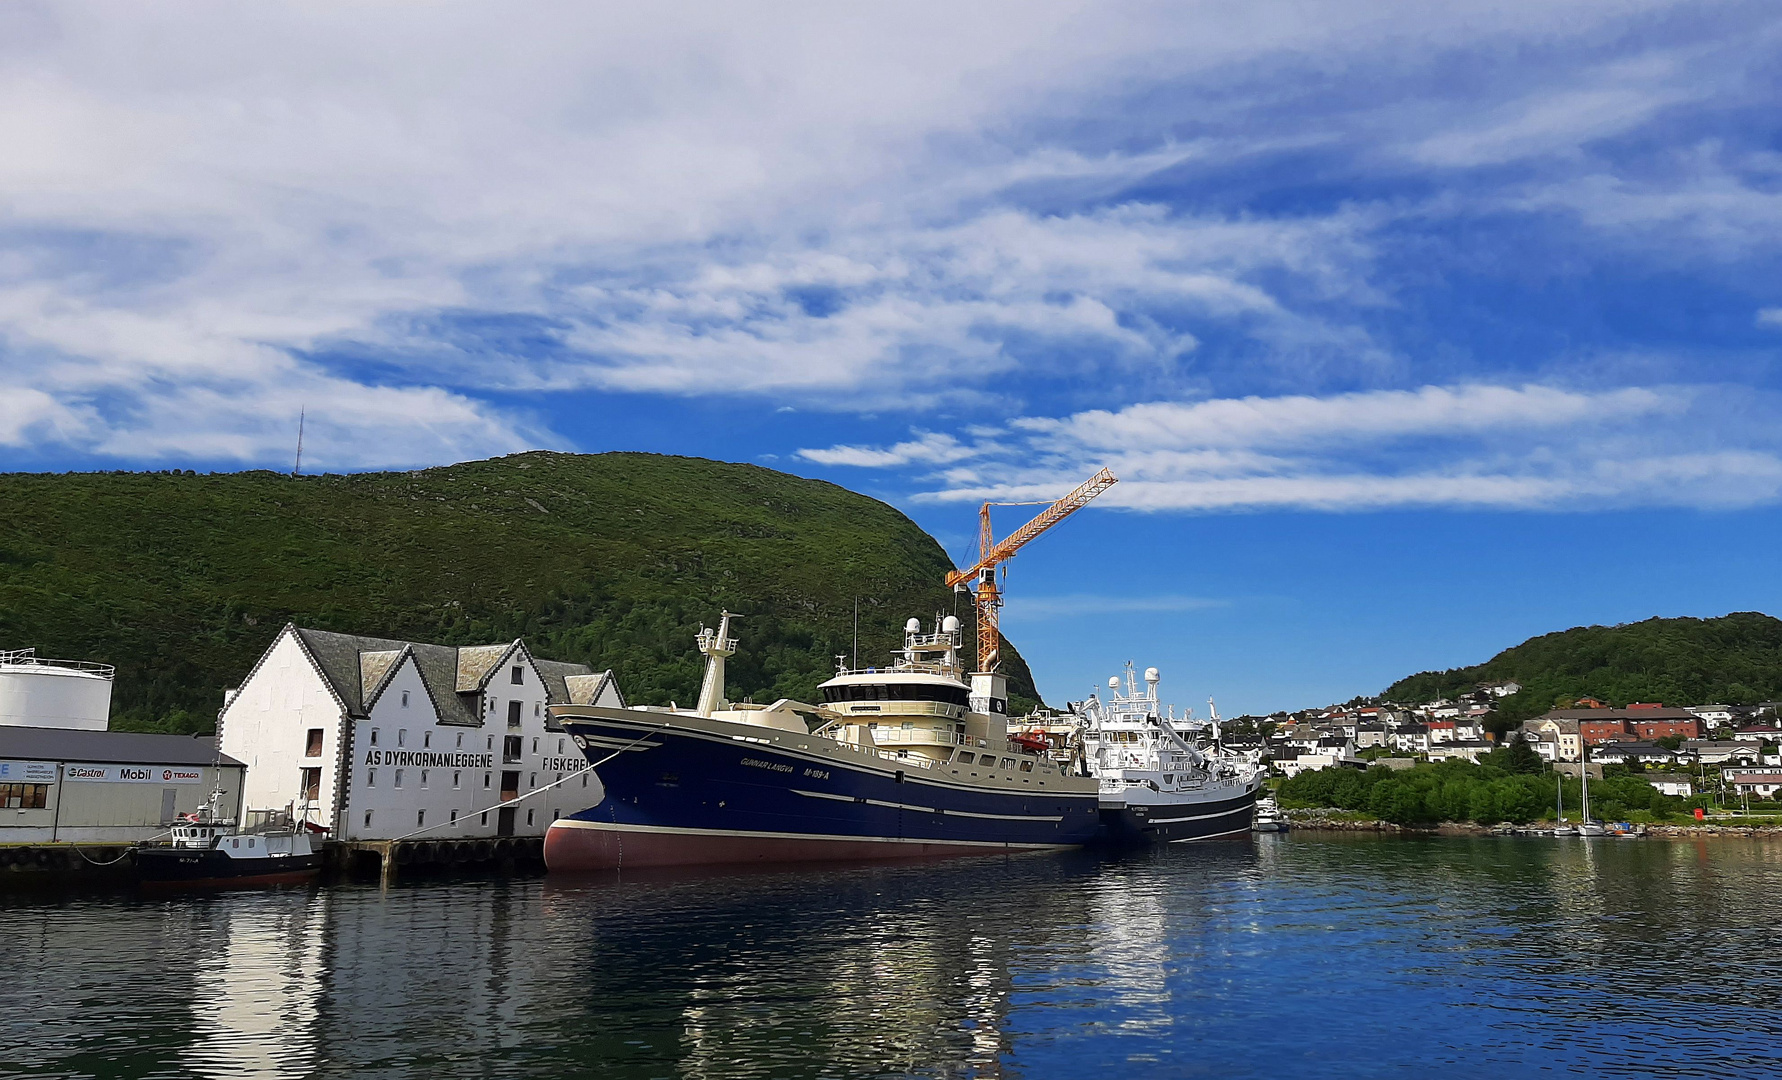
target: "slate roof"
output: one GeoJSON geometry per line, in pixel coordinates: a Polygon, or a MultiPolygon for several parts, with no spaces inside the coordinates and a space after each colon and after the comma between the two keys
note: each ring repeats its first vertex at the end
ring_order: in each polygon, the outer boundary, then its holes
{"type": "Polygon", "coordinates": [[[45,761],[178,765],[220,765],[239,767],[244,763],[226,755],[219,755],[213,735],[196,736],[56,728],[0,726],[0,758],[45,761]]]}
{"type": "Polygon", "coordinates": [[[1573,720],[1629,720],[1633,721],[1696,720],[1701,718],[1685,709],[1675,708],[1624,709],[1593,709],[1581,708],[1552,710],[1536,719],[1573,720]]]}
{"type": "MultiPolygon", "coordinates": [[[[353,716],[366,716],[368,705],[405,652],[412,654],[423,683],[443,722],[479,725],[476,692],[511,653],[524,647],[520,641],[499,645],[456,647],[336,633],[292,626],[294,632],[316,662],[330,686],[353,716]]],[[[587,665],[532,659],[544,682],[549,704],[571,703],[574,698],[566,681],[569,677],[596,675],[587,665]]],[[[610,679],[610,671],[599,678],[610,679]]]]}

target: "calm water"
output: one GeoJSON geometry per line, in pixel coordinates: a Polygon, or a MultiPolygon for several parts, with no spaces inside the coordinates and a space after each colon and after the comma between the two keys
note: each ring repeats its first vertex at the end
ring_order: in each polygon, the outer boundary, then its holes
{"type": "Polygon", "coordinates": [[[173,1077],[749,1077],[936,1076],[1091,1077],[1104,1066],[1125,1076],[1216,1077],[1623,1075],[1782,1076],[1782,843],[1747,841],[1407,840],[1296,835],[1119,860],[1048,856],[909,867],[572,881],[422,882],[174,898],[0,896],[0,1072],[8,1076],[173,1077]]]}

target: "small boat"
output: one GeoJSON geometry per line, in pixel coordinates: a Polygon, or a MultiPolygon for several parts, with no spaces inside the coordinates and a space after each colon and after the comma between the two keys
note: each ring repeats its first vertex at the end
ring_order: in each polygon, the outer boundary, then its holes
{"type": "Polygon", "coordinates": [[[300,880],[318,874],[322,856],[314,848],[309,827],[282,813],[265,815],[252,829],[240,830],[221,810],[223,794],[219,789],[198,811],[183,816],[172,828],[170,844],[141,845],[135,849],[135,864],[142,882],[169,884],[262,884],[300,880]]]}
{"type": "Polygon", "coordinates": [[[1283,833],[1288,831],[1290,827],[1289,821],[1281,811],[1273,798],[1265,797],[1256,802],[1255,813],[1251,828],[1254,833],[1283,833]]]}
{"type": "Polygon", "coordinates": [[[1558,837],[1579,835],[1578,829],[1571,825],[1565,824],[1556,827],[1551,831],[1551,835],[1558,837]]]}
{"type": "Polygon", "coordinates": [[[1580,771],[1582,789],[1582,804],[1581,819],[1577,829],[1577,835],[1584,837],[1600,837],[1606,835],[1607,830],[1603,823],[1590,816],[1588,780],[1588,751],[1583,755],[1580,771]]]}

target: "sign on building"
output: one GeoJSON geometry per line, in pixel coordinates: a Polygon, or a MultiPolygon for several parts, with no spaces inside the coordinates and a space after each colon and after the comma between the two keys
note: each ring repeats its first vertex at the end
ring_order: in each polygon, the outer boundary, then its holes
{"type": "Polygon", "coordinates": [[[12,782],[35,783],[54,783],[56,779],[56,765],[51,762],[38,762],[0,761],[0,783],[12,782]]]}
{"type": "Polygon", "coordinates": [[[71,781],[122,783],[178,784],[199,784],[203,782],[203,770],[196,767],[128,765],[71,764],[64,767],[64,778],[71,781]]]}

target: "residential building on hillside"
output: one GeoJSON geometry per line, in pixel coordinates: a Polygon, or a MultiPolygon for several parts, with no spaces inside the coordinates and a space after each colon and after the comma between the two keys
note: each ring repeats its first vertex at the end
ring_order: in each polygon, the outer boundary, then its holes
{"type": "Polygon", "coordinates": [[[1631,738],[1650,740],[1672,736],[1699,738],[1704,733],[1701,719],[1685,710],[1654,707],[1639,710],[1629,709],[1589,708],[1552,710],[1531,722],[1556,721],[1575,724],[1582,744],[1589,745],[1631,738]]]}
{"type": "Polygon", "coordinates": [[[1426,726],[1428,734],[1428,741],[1431,746],[1442,743],[1453,742],[1457,740],[1457,722],[1453,720],[1432,720],[1426,726]]]}
{"type": "Polygon", "coordinates": [[[1741,795],[1752,796],[1763,798],[1774,798],[1782,788],[1782,771],[1727,770],[1724,777],[1728,786],[1741,795]]]}
{"type": "Polygon", "coordinates": [[[1686,707],[1686,711],[1694,715],[1710,726],[1718,726],[1732,723],[1735,718],[1732,708],[1724,705],[1699,705],[1686,707]]]}
{"type": "Polygon", "coordinates": [[[1644,779],[1663,795],[1687,798],[1694,794],[1693,778],[1686,774],[1678,773],[1646,773],[1644,779]]]}
{"type": "Polygon", "coordinates": [[[1384,724],[1374,723],[1362,723],[1357,725],[1356,731],[1354,736],[1357,749],[1365,749],[1388,745],[1389,740],[1388,730],[1384,724]]]}
{"type": "Polygon", "coordinates": [[[1632,741],[1619,741],[1599,745],[1591,750],[1591,760],[1605,764],[1637,764],[1641,765],[1670,764],[1676,760],[1676,753],[1652,743],[1632,741]]]}
{"type": "Polygon", "coordinates": [[[545,713],[546,704],[569,703],[624,707],[611,672],[596,674],[585,666],[535,658],[523,642],[459,647],[348,635],[286,625],[237,689],[228,693],[218,721],[222,751],[248,765],[243,798],[247,809],[288,809],[328,829],[341,840],[389,840],[425,829],[430,839],[542,835],[552,819],[599,801],[587,774],[531,800],[526,796],[585,768],[585,758],[545,713]]]}
{"type": "Polygon", "coordinates": [[[1428,753],[1429,761],[1436,762],[1458,758],[1478,763],[1480,757],[1494,749],[1494,744],[1480,740],[1446,741],[1432,745],[1428,753]]]}
{"type": "Polygon", "coordinates": [[[1487,691],[1494,697],[1500,698],[1519,693],[1522,688],[1521,684],[1511,681],[1487,687],[1487,691]]]}
{"type": "Polygon", "coordinates": [[[1557,710],[1526,722],[1521,729],[1525,738],[1536,744],[1536,752],[1542,752],[1542,743],[1549,747],[1542,755],[1556,761],[1579,761],[1582,756],[1583,744],[1579,730],[1579,720],[1569,714],[1573,710],[1557,710]]]}
{"type": "Polygon", "coordinates": [[[1392,733],[1392,744],[1399,752],[1412,754],[1427,753],[1430,748],[1430,735],[1428,727],[1422,724],[1402,724],[1392,733]]]}
{"type": "Polygon", "coordinates": [[[1715,766],[1728,764],[1759,765],[1761,756],[1759,747],[1753,743],[1727,740],[1688,739],[1679,746],[1682,753],[1693,758],[1704,766],[1715,766]]]}

